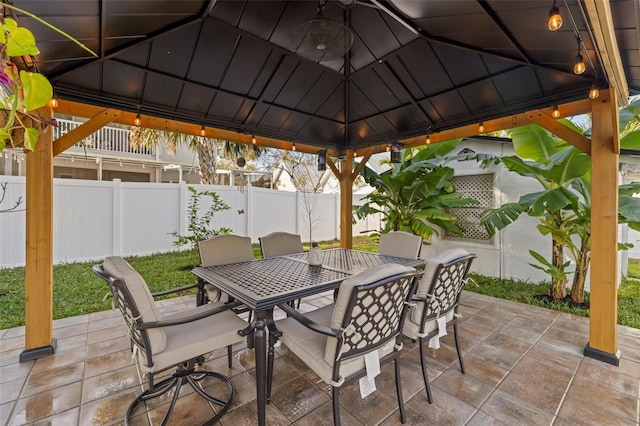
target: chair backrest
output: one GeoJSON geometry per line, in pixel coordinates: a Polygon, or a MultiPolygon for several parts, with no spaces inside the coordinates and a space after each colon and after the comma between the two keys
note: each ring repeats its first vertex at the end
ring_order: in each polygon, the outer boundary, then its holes
{"type": "Polygon", "coordinates": [[[399,338],[407,311],[406,307],[415,287],[415,279],[421,272],[409,267],[397,264],[385,264],[370,268],[342,282],[334,306],[330,327],[339,330],[344,330],[340,339],[328,337],[325,352],[325,359],[330,365],[334,365],[334,375],[337,379],[340,361],[359,356],[381,347],[390,341],[399,338]]]}
{"type": "Polygon", "coordinates": [[[394,231],[385,234],[381,234],[378,247],[378,253],[380,254],[408,258],[417,259],[419,256],[423,241],[422,237],[403,231],[394,231]]]}
{"type": "Polygon", "coordinates": [[[202,266],[206,267],[219,265],[223,264],[234,263],[249,261],[254,259],[253,249],[251,243],[251,239],[248,237],[229,234],[215,236],[206,240],[198,242],[198,247],[202,266]]]}
{"type": "Polygon", "coordinates": [[[283,232],[274,232],[259,238],[262,255],[263,258],[281,256],[289,254],[299,253],[303,252],[303,248],[300,235],[283,232]]]}
{"type": "Polygon", "coordinates": [[[93,267],[94,272],[100,277],[106,281],[109,286],[115,302],[120,310],[130,330],[130,337],[133,343],[140,349],[147,366],[153,366],[152,356],[166,350],[166,335],[163,328],[155,328],[141,331],[137,326],[144,323],[160,321],[160,318],[153,297],[145,281],[135,269],[123,258],[115,256],[105,258],[103,265],[97,265],[93,267]]]}
{"type": "Polygon", "coordinates": [[[473,260],[476,256],[463,249],[449,249],[432,258],[428,259],[423,276],[416,291],[416,296],[428,300],[424,303],[418,303],[412,313],[411,320],[418,325],[434,318],[445,315],[450,311],[457,309],[461,292],[464,285],[473,260]]]}

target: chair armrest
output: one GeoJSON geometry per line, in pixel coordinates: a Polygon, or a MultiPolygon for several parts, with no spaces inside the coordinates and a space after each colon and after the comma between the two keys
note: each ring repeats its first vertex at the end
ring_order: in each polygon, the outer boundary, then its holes
{"type": "Polygon", "coordinates": [[[240,305],[239,301],[238,302],[230,303],[211,310],[207,310],[197,313],[179,318],[179,319],[159,321],[141,323],[136,325],[136,329],[142,330],[184,324],[196,321],[234,308],[240,305]]]}
{"type": "Polygon", "coordinates": [[[153,298],[163,296],[169,294],[176,293],[194,288],[196,288],[200,285],[197,283],[193,284],[192,284],[167,290],[154,293],[152,293],[153,298]]]}
{"type": "Polygon", "coordinates": [[[290,316],[304,326],[315,332],[332,337],[336,337],[336,338],[340,336],[340,332],[335,330],[331,328],[317,323],[313,321],[296,310],[292,307],[286,304],[277,305],[290,316]]]}

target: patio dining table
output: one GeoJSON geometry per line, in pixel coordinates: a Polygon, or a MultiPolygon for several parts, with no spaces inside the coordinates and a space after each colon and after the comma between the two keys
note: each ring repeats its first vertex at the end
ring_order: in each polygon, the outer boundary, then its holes
{"type": "Polygon", "coordinates": [[[405,258],[347,249],[331,249],[323,251],[323,262],[321,266],[310,266],[307,261],[307,253],[301,253],[237,263],[195,268],[192,271],[198,278],[217,287],[254,311],[254,336],[256,367],[257,406],[258,424],[263,426],[265,422],[267,397],[266,393],[267,383],[267,323],[273,319],[273,308],[277,305],[338,288],[343,280],[371,267],[383,264],[396,263],[414,267],[424,266],[424,260],[405,258]]]}

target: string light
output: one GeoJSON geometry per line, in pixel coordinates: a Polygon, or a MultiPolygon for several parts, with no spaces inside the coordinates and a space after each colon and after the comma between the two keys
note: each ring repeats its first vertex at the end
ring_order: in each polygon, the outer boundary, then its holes
{"type": "Polygon", "coordinates": [[[136,126],[139,126],[141,122],[141,120],[140,113],[138,113],[135,118],[134,122],[136,126]]]}
{"type": "Polygon", "coordinates": [[[589,98],[593,100],[598,98],[599,96],[599,90],[596,84],[597,83],[593,83],[589,92],[589,98]]]}
{"type": "Polygon", "coordinates": [[[357,156],[357,151],[354,150],[353,153],[353,157],[356,158],[357,156]]]}
{"type": "Polygon", "coordinates": [[[578,54],[576,55],[575,62],[573,70],[574,74],[579,75],[585,72],[586,68],[583,57],[581,53],[581,41],[580,36],[577,36],[576,39],[578,46],[578,54]]]}
{"type": "Polygon", "coordinates": [[[252,135],[251,143],[254,145],[256,144],[256,140],[255,135],[252,135]]]}
{"type": "Polygon", "coordinates": [[[552,117],[557,119],[558,118],[560,117],[560,112],[557,104],[556,103],[553,107],[552,113],[552,117]]]}
{"type": "Polygon", "coordinates": [[[200,135],[204,137],[206,134],[205,128],[204,124],[202,124],[200,132],[200,135]]]}
{"type": "Polygon", "coordinates": [[[559,12],[559,8],[556,5],[556,0],[554,0],[552,7],[549,12],[548,27],[549,31],[556,31],[562,27],[563,21],[562,17],[559,12]]]}
{"type": "Polygon", "coordinates": [[[292,144],[292,151],[296,151],[296,146],[294,141],[292,144]]]}
{"type": "Polygon", "coordinates": [[[482,120],[479,123],[478,127],[478,131],[479,133],[483,133],[485,130],[484,124],[482,120]]]}
{"type": "Polygon", "coordinates": [[[388,152],[389,152],[391,148],[391,145],[389,144],[387,144],[385,149],[387,153],[388,152]]]}
{"type": "Polygon", "coordinates": [[[54,97],[52,97],[50,101],[50,106],[53,108],[57,108],[59,104],[57,99],[54,97]]]}
{"type": "Polygon", "coordinates": [[[428,146],[431,142],[430,135],[431,134],[427,133],[425,142],[428,146]]]}

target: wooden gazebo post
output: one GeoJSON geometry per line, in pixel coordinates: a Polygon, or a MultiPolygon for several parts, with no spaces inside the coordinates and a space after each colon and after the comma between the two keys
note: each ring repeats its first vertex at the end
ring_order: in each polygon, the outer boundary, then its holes
{"type": "MultiPolygon", "coordinates": [[[[27,163],[26,184],[26,257],[25,280],[25,350],[19,355],[20,362],[40,358],[54,353],[56,348],[56,340],[53,336],[53,165],[54,157],[120,116],[120,111],[105,109],[77,128],[56,140],[54,145],[52,129],[42,133],[33,151],[26,154],[27,163]]],[[[50,107],[39,109],[39,114],[48,119],[54,116],[50,107]]]]}
{"type": "MultiPolygon", "coordinates": [[[[33,152],[27,152],[26,157],[27,170],[26,179],[26,257],[25,280],[25,349],[20,355],[21,362],[46,356],[55,353],[56,341],[53,337],[53,243],[52,239],[53,229],[53,140],[52,131],[41,134],[33,152]]],[[[41,108],[40,113],[48,118],[53,116],[51,108],[41,108]]]]}
{"type": "Polygon", "coordinates": [[[600,97],[592,102],[593,126],[591,145],[592,176],[591,243],[593,253],[590,270],[590,317],[589,340],[584,351],[584,355],[619,366],[620,352],[617,347],[617,300],[618,278],[617,268],[618,204],[618,173],[619,155],[618,110],[615,89],[602,90],[600,97]]]}

